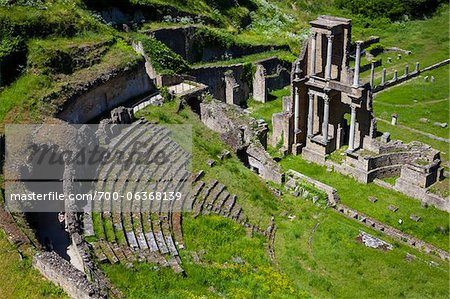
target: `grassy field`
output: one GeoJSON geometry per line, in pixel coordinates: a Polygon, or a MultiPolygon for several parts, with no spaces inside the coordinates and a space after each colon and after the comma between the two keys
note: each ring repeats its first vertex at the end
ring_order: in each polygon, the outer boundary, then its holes
{"type": "Polygon", "coordinates": [[[272,91],[269,96],[269,101],[265,103],[258,102],[254,100],[250,99],[247,104],[248,104],[248,108],[251,113],[251,116],[257,119],[264,119],[268,126],[270,131],[272,131],[272,114],[282,112],[282,100],[284,96],[290,96],[290,86],[288,86],[283,89],[272,91]]]}
{"type": "Polygon", "coordinates": [[[298,156],[289,156],[281,160],[281,164],[284,170],[293,169],[336,188],[342,203],[398,229],[406,233],[410,234],[445,250],[449,250],[449,218],[448,213],[438,210],[434,207],[422,208],[420,201],[408,197],[398,192],[386,189],[372,183],[368,184],[363,184],[358,182],[352,178],[342,175],[336,172],[329,172],[326,168],[313,163],[309,163],[298,156]],[[412,213],[423,218],[418,222],[414,222],[409,218],[412,213]],[[398,211],[395,213],[386,208],[391,204],[399,207],[398,211]],[[379,200],[375,203],[371,203],[367,198],[372,195],[379,200]],[[403,219],[403,225],[398,223],[398,219],[403,219]]]}
{"type": "Polygon", "coordinates": [[[447,65],[436,69],[422,74],[418,77],[398,86],[391,88],[376,95],[374,99],[374,109],[377,117],[386,120],[390,121],[392,113],[396,113],[399,115],[398,120],[398,124],[402,125],[448,139],[450,131],[449,127],[445,128],[434,126],[434,122],[449,123],[449,69],[447,65]],[[435,82],[424,82],[424,76],[435,77],[435,82]],[[419,121],[422,118],[430,119],[428,123],[423,123],[419,121]]]}
{"type": "Polygon", "coordinates": [[[60,289],[42,277],[38,271],[31,267],[31,257],[27,254],[25,254],[24,259],[20,262],[19,255],[16,250],[8,241],[4,232],[0,229],[0,267],[2,270],[2,278],[0,281],[0,298],[8,299],[25,298],[68,298],[66,294],[60,289]]]}
{"type": "MultiPolygon", "coordinates": [[[[275,217],[278,228],[275,243],[275,261],[271,261],[267,252],[267,241],[263,238],[253,235],[232,221],[218,216],[201,216],[194,220],[189,212],[184,214],[183,227],[186,249],[181,251],[185,276],[173,273],[170,269],[154,269],[152,265],[136,264],[132,270],[120,265],[101,265],[114,284],[131,298],[152,297],[177,298],[181,297],[194,298],[201,297],[254,298],[353,297],[357,294],[375,298],[388,296],[431,297],[444,298],[448,292],[446,277],[448,266],[438,261],[439,267],[427,265],[431,258],[387,239],[394,244],[394,250],[388,252],[367,248],[356,240],[359,230],[369,230],[358,223],[349,220],[329,209],[286,195],[280,200],[271,195],[257,176],[245,167],[234,157],[221,162],[211,168],[206,167],[205,161],[216,156],[225,147],[217,134],[204,127],[198,118],[187,108],[176,114],[177,103],[171,102],[162,106],[146,109],[140,114],[149,120],[163,123],[192,125],[193,135],[194,170],[204,169],[208,180],[214,178],[225,184],[230,192],[238,194],[238,201],[252,222],[266,228],[271,216],[275,217]],[[412,261],[405,261],[406,251],[418,257],[412,261]],[[310,233],[317,222],[321,223],[314,232],[310,233]],[[297,217],[292,221],[287,218],[292,215],[297,217]]],[[[430,209],[420,214],[428,225],[416,224],[422,228],[442,224],[440,212],[430,209]]],[[[400,202],[399,216],[412,210],[416,213],[417,204],[408,198],[404,203],[400,202]]],[[[398,194],[393,198],[385,198],[386,193],[374,190],[379,198],[377,204],[381,207],[391,200],[397,203],[398,194]]],[[[345,191],[339,190],[342,198],[360,185],[344,180],[340,184],[346,186],[345,191]]],[[[436,236],[427,239],[445,248],[446,236],[436,236]]],[[[411,225],[406,220],[404,226],[411,225]]],[[[364,191],[371,190],[369,185],[364,191]]]]}
{"type": "Polygon", "coordinates": [[[449,291],[448,272],[448,265],[441,261],[439,267],[430,265],[430,257],[419,254],[410,248],[399,244],[366,228],[351,220],[347,219],[328,209],[321,209],[316,207],[310,202],[306,202],[297,198],[286,198],[289,214],[297,217],[292,221],[286,220],[280,223],[275,244],[277,261],[280,267],[286,275],[294,280],[295,285],[301,285],[314,297],[323,298],[448,298],[449,291]],[[360,230],[381,238],[394,245],[394,249],[390,251],[368,248],[356,240],[360,230]],[[408,253],[418,256],[412,261],[407,261],[405,258],[408,253]]]}
{"type": "MultiPolygon", "coordinates": [[[[413,72],[416,62],[420,62],[421,69],[428,66],[443,60],[448,59],[449,47],[449,12],[448,5],[443,5],[439,11],[431,18],[423,20],[416,20],[405,22],[400,22],[381,24],[372,27],[364,28],[364,21],[359,21],[355,25],[353,29],[354,40],[367,38],[373,34],[381,37],[380,43],[387,47],[397,47],[406,50],[412,51],[411,55],[402,54],[402,58],[398,61],[396,53],[385,53],[376,57],[376,59],[382,58],[383,66],[376,68],[375,85],[381,81],[381,71],[383,67],[387,69],[387,81],[392,78],[394,70],[398,70],[398,76],[403,75],[405,65],[409,64],[409,70],[413,72]],[[387,63],[387,57],[392,57],[392,63],[387,63]]],[[[361,74],[361,78],[368,81],[370,70],[361,74]]],[[[361,64],[371,63],[363,58],[361,64]]]]}

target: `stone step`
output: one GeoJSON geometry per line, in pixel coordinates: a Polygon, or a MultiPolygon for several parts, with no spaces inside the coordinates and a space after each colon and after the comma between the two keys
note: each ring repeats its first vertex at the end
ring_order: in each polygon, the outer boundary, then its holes
{"type": "Polygon", "coordinates": [[[226,187],[222,184],[220,183],[216,185],[216,186],[211,192],[208,198],[205,203],[203,211],[204,214],[209,214],[213,207],[220,194],[222,193],[225,188],[226,187]]]}
{"type": "Polygon", "coordinates": [[[154,233],[153,232],[149,232],[145,234],[146,239],[149,246],[149,248],[151,252],[155,252],[159,251],[159,250],[154,233]]]}
{"type": "Polygon", "coordinates": [[[179,249],[184,249],[184,242],[182,230],[182,216],[181,212],[174,212],[171,217],[172,227],[173,235],[174,233],[175,244],[178,248],[179,249]]]}
{"type": "Polygon", "coordinates": [[[97,257],[99,263],[103,263],[108,261],[108,258],[104,253],[101,247],[99,242],[94,242],[90,243],[93,248],[95,256],[97,257]]]}
{"type": "Polygon", "coordinates": [[[118,258],[115,255],[111,247],[110,246],[109,242],[104,241],[100,241],[99,244],[100,247],[103,252],[104,253],[111,264],[115,264],[119,262],[118,258]]]}
{"type": "Polygon", "coordinates": [[[158,245],[159,251],[162,253],[160,254],[165,254],[169,253],[169,251],[165,243],[164,236],[161,230],[157,230],[159,231],[154,231],[155,238],[158,245]]]}
{"type": "Polygon", "coordinates": [[[129,246],[136,249],[139,248],[139,245],[136,237],[134,231],[130,230],[132,231],[128,231],[124,234],[126,234],[127,240],[129,246]]]}
{"type": "Polygon", "coordinates": [[[213,208],[213,212],[218,213],[220,212],[223,207],[225,202],[229,199],[230,195],[227,191],[223,191],[220,195],[219,197],[216,201],[213,208]]]}
{"type": "Polygon", "coordinates": [[[181,267],[176,258],[173,257],[168,260],[170,261],[168,261],[171,267],[174,271],[176,273],[180,273],[184,272],[183,268],[181,267]]]}
{"type": "Polygon", "coordinates": [[[236,202],[237,196],[235,195],[233,195],[229,197],[229,198],[225,203],[223,207],[220,212],[221,215],[228,216],[233,208],[236,202]]]}
{"type": "Polygon", "coordinates": [[[214,180],[209,183],[209,184],[203,191],[199,198],[196,202],[196,204],[194,207],[194,218],[198,217],[202,212],[204,204],[211,191],[217,184],[218,183],[217,180],[214,180]]]}
{"type": "Polygon", "coordinates": [[[192,190],[192,195],[191,193],[192,201],[192,209],[195,205],[197,200],[197,198],[201,190],[204,188],[205,184],[203,181],[199,181],[194,187],[192,190]]]}

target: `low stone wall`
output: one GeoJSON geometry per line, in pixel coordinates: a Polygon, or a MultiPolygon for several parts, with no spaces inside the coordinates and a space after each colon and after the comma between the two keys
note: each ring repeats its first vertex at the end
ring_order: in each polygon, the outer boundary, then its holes
{"type": "Polygon", "coordinates": [[[413,185],[409,182],[400,178],[396,180],[396,184],[393,188],[397,191],[405,194],[416,199],[420,200],[424,203],[431,205],[439,209],[450,213],[450,198],[442,198],[435,194],[431,193],[426,189],[413,185]]]}
{"type": "Polygon", "coordinates": [[[145,70],[144,61],[132,68],[127,68],[115,71],[101,76],[94,81],[82,87],[71,98],[67,100],[59,113],[57,113],[57,117],[70,123],[85,123],[102,115],[116,107],[117,107],[129,100],[139,96],[147,94],[155,90],[155,88],[145,70]]]}
{"type": "Polygon", "coordinates": [[[91,283],[87,279],[86,275],[58,255],[54,252],[40,252],[33,257],[33,266],[45,277],[57,285],[58,285],[70,296],[75,299],[106,298],[104,294],[91,283]]]}
{"type": "Polygon", "coordinates": [[[337,190],[330,186],[314,179],[307,176],[291,169],[287,171],[287,175],[296,179],[300,181],[304,181],[308,184],[313,186],[318,189],[324,192],[328,195],[328,202],[331,204],[335,204],[339,202],[339,197],[337,193],[337,190]]]}
{"type": "Polygon", "coordinates": [[[432,65],[423,69],[423,70],[418,71],[414,71],[406,75],[403,75],[399,77],[395,80],[395,78],[389,81],[385,82],[385,84],[381,85],[382,84],[375,86],[372,90],[373,94],[394,86],[398,85],[408,80],[418,76],[422,73],[428,71],[429,71],[450,63],[450,59],[446,59],[446,60],[440,62],[432,65]]]}
{"type": "Polygon", "coordinates": [[[434,255],[444,260],[450,260],[450,253],[434,246],[414,237],[404,233],[399,230],[387,225],[368,216],[355,210],[349,208],[341,204],[334,205],[335,210],[349,218],[353,220],[358,221],[366,226],[381,232],[386,235],[392,238],[420,251],[425,253],[434,255]]]}

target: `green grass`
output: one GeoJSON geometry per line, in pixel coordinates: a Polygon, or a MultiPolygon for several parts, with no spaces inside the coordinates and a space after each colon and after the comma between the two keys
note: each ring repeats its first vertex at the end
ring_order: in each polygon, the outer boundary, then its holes
{"type": "MultiPolygon", "coordinates": [[[[354,41],[358,38],[363,39],[367,38],[372,35],[377,35],[381,38],[380,42],[386,46],[391,47],[398,47],[403,49],[412,51],[411,55],[402,54],[402,59],[397,60],[397,53],[385,53],[376,57],[376,59],[381,58],[383,62],[383,66],[376,69],[376,78],[375,83],[378,84],[381,80],[381,70],[383,67],[387,68],[388,79],[392,78],[394,70],[398,70],[399,76],[403,74],[405,65],[409,64],[409,70],[413,71],[416,62],[420,62],[420,68],[423,68],[448,58],[449,48],[449,10],[448,5],[443,5],[439,11],[431,18],[423,20],[417,20],[406,22],[400,22],[380,24],[372,27],[364,28],[365,20],[358,20],[353,29],[354,41]],[[392,58],[392,63],[387,65],[386,61],[387,56],[392,58]]],[[[368,80],[370,72],[370,69],[362,74],[362,78],[368,80]]],[[[362,59],[362,64],[370,63],[366,59],[362,59]]]]}
{"type": "Polygon", "coordinates": [[[135,269],[130,270],[122,266],[103,265],[102,267],[114,284],[127,294],[127,298],[182,298],[215,297],[224,296],[228,298],[246,298],[250,297],[271,298],[289,297],[294,294],[301,294],[300,290],[292,285],[289,278],[282,274],[271,263],[265,250],[265,239],[260,236],[250,236],[244,228],[231,220],[216,216],[201,216],[195,220],[189,217],[183,219],[183,228],[187,250],[182,251],[183,266],[186,272],[186,278],[170,269],[159,269],[155,272],[149,264],[137,264],[135,269]],[[200,258],[200,262],[195,262],[192,255],[195,251],[200,258]]]}
{"type": "Polygon", "coordinates": [[[270,92],[269,101],[265,103],[258,102],[254,100],[250,99],[248,102],[248,107],[251,112],[251,116],[257,119],[264,119],[268,126],[270,131],[272,131],[272,114],[282,112],[282,101],[283,97],[290,95],[290,87],[288,86],[283,89],[278,90],[270,92]]]}
{"type": "Polygon", "coordinates": [[[447,65],[422,74],[418,77],[398,86],[391,88],[376,95],[374,99],[374,109],[377,117],[390,121],[392,113],[396,113],[399,115],[398,120],[398,124],[402,125],[448,139],[450,131],[449,127],[445,128],[438,127],[433,124],[436,122],[449,122],[449,98],[448,94],[449,86],[449,69],[447,65]],[[424,76],[435,77],[435,82],[424,82],[424,76]],[[430,122],[426,123],[419,122],[420,118],[428,118],[430,122]]]}
{"type": "Polygon", "coordinates": [[[14,246],[9,243],[3,230],[0,230],[0,266],[2,270],[2,278],[0,281],[0,297],[5,299],[28,298],[69,298],[63,291],[63,290],[51,283],[41,276],[39,272],[32,267],[32,257],[30,252],[24,252],[24,259],[21,261],[18,253],[14,246]]]}
{"type": "Polygon", "coordinates": [[[305,161],[299,156],[289,156],[281,160],[281,164],[284,170],[293,169],[336,188],[342,203],[398,229],[443,249],[448,251],[450,238],[448,233],[443,234],[439,232],[439,227],[448,227],[448,213],[438,210],[434,207],[422,208],[420,201],[408,197],[398,192],[382,188],[372,183],[368,184],[359,183],[354,179],[340,174],[336,172],[330,172],[324,167],[305,161]],[[422,219],[420,222],[415,222],[409,219],[411,214],[419,215],[422,219]],[[395,214],[386,208],[391,204],[400,208],[395,214]],[[374,196],[379,199],[375,204],[367,200],[369,196],[374,196]],[[398,219],[403,219],[403,224],[398,224],[398,219]]]}
{"type": "Polygon", "coordinates": [[[325,298],[447,298],[449,293],[448,272],[448,264],[439,260],[439,268],[432,266],[428,264],[432,259],[371,230],[356,222],[343,217],[330,209],[319,209],[310,202],[292,198],[285,198],[289,211],[288,215],[297,216],[294,220],[290,221],[286,219],[279,224],[275,245],[277,260],[281,268],[286,275],[294,280],[294,285],[302,285],[313,297],[325,298]],[[361,230],[380,238],[394,245],[394,249],[390,251],[368,248],[355,239],[361,230]],[[407,252],[418,257],[410,262],[405,260],[407,252]]]}
{"type": "Polygon", "coordinates": [[[208,66],[227,65],[237,64],[244,63],[251,63],[267,58],[274,56],[277,56],[279,59],[290,62],[293,62],[296,58],[291,52],[279,50],[281,51],[271,51],[254,54],[232,59],[219,61],[209,62],[204,62],[196,63],[191,66],[196,67],[204,67],[208,66]]]}

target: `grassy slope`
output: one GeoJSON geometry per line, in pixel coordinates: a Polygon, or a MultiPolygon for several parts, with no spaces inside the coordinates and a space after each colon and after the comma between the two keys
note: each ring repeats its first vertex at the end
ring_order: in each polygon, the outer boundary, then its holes
{"type": "MultiPolygon", "coordinates": [[[[396,53],[385,53],[376,58],[381,58],[384,64],[383,67],[387,68],[388,80],[392,78],[394,70],[398,70],[399,75],[403,74],[405,65],[409,64],[410,71],[413,71],[416,62],[420,62],[420,67],[423,68],[443,60],[448,59],[449,47],[449,10],[447,5],[443,5],[433,18],[422,20],[418,20],[406,22],[398,22],[391,24],[385,24],[378,27],[366,28],[362,28],[363,23],[354,25],[354,39],[359,38],[363,39],[373,35],[377,35],[381,37],[380,43],[388,47],[398,47],[403,49],[412,51],[411,55],[402,54],[402,59],[397,60],[396,53]],[[386,61],[387,56],[392,58],[392,63],[387,65],[386,61]]],[[[376,68],[376,84],[381,81],[381,71],[382,67],[376,68]]],[[[362,78],[367,80],[371,70],[362,73],[362,78]]],[[[362,64],[369,62],[363,59],[362,64]]]]}
{"type": "Polygon", "coordinates": [[[292,221],[285,221],[279,225],[275,246],[277,259],[281,268],[289,277],[293,278],[296,284],[300,284],[315,297],[322,298],[432,298],[447,298],[449,293],[448,274],[448,265],[440,261],[440,268],[429,265],[430,258],[416,252],[407,246],[399,245],[395,242],[366,228],[355,222],[347,219],[328,209],[322,209],[315,207],[312,203],[290,198],[286,200],[290,209],[289,214],[297,217],[292,221]],[[367,248],[355,239],[361,230],[377,236],[394,245],[394,250],[386,252],[378,249],[367,248]],[[406,261],[405,257],[408,252],[419,257],[411,262],[406,261]]]}
{"type": "Polygon", "coordinates": [[[9,243],[4,232],[0,229],[0,267],[2,270],[2,278],[0,281],[0,297],[5,299],[22,298],[68,298],[61,289],[52,284],[43,278],[31,265],[31,257],[27,254],[25,255],[24,260],[20,261],[19,256],[15,248],[11,245],[9,243]]]}
{"type": "Polygon", "coordinates": [[[308,163],[299,156],[289,156],[282,160],[281,164],[285,170],[293,169],[336,188],[340,197],[342,203],[396,228],[441,248],[447,250],[449,249],[449,233],[443,233],[438,231],[438,227],[448,228],[448,213],[438,210],[433,207],[425,209],[421,207],[421,202],[408,197],[400,193],[391,190],[385,189],[372,183],[368,184],[362,184],[351,178],[340,174],[336,172],[330,172],[324,167],[312,163],[308,163]],[[421,216],[422,220],[417,223],[409,219],[411,214],[421,216]],[[391,204],[398,206],[399,209],[395,214],[386,208],[391,204]],[[374,196],[379,199],[375,204],[367,200],[369,196],[374,196]],[[398,224],[398,219],[403,219],[403,224],[398,224]]]}
{"type": "Polygon", "coordinates": [[[414,129],[433,134],[440,137],[449,138],[449,128],[435,127],[434,122],[448,122],[449,112],[449,70],[448,66],[444,66],[435,70],[424,73],[420,76],[399,86],[387,90],[376,95],[374,102],[374,107],[377,117],[390,121],[391,114],[396,113],[399,115],[398,124],[404,125],[414,129]],[[424,76],[435,76],[435,82],[424,82],[424,76]],[[419,118],[427,118],[431,121],[427,123],[420,123],[419,118]]]}
{"type": "MultiPolygon", "coordinates": [[[[214,158],[218,151],[224,148],[217,135],[204,127],[192,112],[185,110],[176,116],[176,103],[169,103],[159,108],[151,107],[142,114],[151,121],[159,120],[164,123],[187,123],[193,125],[194,139],[194,169],[206,169],[208,178],[215,178],[224,183],[231,192],[239,192],[239,202],[247,212],[251,222],[259,223],[263,228],[269,216],[274,215],[278,226],[275,245],[276,249],[277,268],[271,263],[265,251],[264,240],[257,236],[250,237],[243,228],[229,220],[214,216],[202,216],[194,220],[189,213],[184,215],[183,230],[187,248],[181,251],[186,277],[175,274],[169,269],[152,270],[151,265],[141,264],[131,271],[122,266],[104,265],[104,269],[115,284],[134,299],[142,296],[175,298],[181,296],[191,298],[202,295],[209,297],[224,296],[233,298],[264,297],[340,297],[353,297],[357,294],[373,297],[393,296],[444,297],[449,292],[445,274],[448,267],[442,262],[438,268],[427,265],[430,258],[387,239],[387,241],[395,244],[395,248],[391,253],[367,248],[355,240],[359,230],[368,230],[361,225],[345,218],[330,210],[315,206],[308,202],[284,196],[281,202],[268,193],[261,180],[233,158],[220,163],[212,168],[207,168],[204,162],[209,158],[214,158]],[[416,255],[417,259],[411,262],[404,261],[406,251],[416,255]],[[312,229],[318,221],[319,226],[311,239],[312,248],[308,246],[312,229]],[[200,257],[201,264],[194,262],[191,254],[195,251],[200,257]],[[243,258],[245,264],[236,263],[235,257],[243,258]],[[290,215],[297,216],[292,222],[286,218],[290,215]]],[[[426,211],[423,215],[427,222],[435,223],[431,217],[432,211],[426,211]]],[[[405,212],[406,206],[400,205],[400,212],[405,212]]],[[[380,195],[379,206],[385,204],[380,195]]],[[[341,184],[349,185],[347,180],[341,184]]],[[[355,189],[355,184],[348,187],[355,189]]]]}

